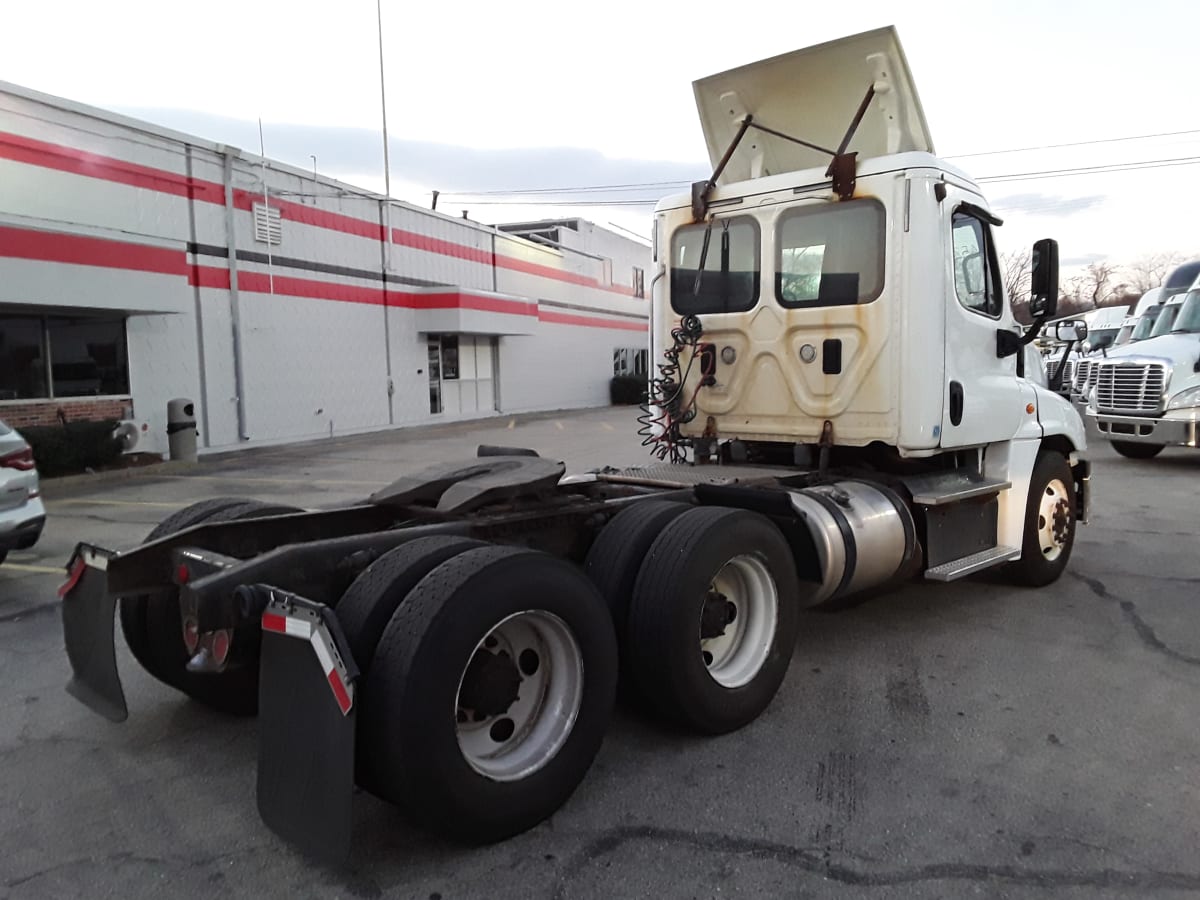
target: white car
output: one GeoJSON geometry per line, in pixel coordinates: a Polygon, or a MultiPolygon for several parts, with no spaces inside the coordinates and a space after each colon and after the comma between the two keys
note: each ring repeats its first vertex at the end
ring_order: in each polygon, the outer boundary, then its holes
{"type": "Polygon", "coordinates": [[[5,559],[10,550],[31,548],[39,539],[45,523],[45,510],[40,493],[38,476],[31,447],[19,433],[0,420],[0,563],[5,559]]]}

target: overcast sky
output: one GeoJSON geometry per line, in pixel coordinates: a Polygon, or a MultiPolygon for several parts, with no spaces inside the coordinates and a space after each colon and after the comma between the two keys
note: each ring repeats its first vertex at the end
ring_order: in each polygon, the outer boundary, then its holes
{"type": "MultiPolygon", "coordinates": [[[[435,187],[446,193],[438,207],[488,222],[573,214],[647,233],[649,207],[496,205],[496,195],[449,196],[455,193],[695,180],[709,174],[690,83],[697,78],[783,52],[891,23],[899,30],[938,152],[977,176],[1006,176],[1082,167],[1181,159],[1189,163],[1132,171],[991,181],[985,191],[1006,223],[1000,234],[1002,249],[1015,249],[1047,235],[1059,238],[1064,263],[1107,257],[1119,263],[1156,250],[1200,254],[1195,222],[1200,176],[1200,113],[1195,109],[1193,36],[1200,32],[1200,5],[1153,0],[1139,2],[1016,0],[997,2],[727,2],[485,3],[472,0],[426,3],[383,0],[383,22],[393,194],[426,206],[435,187]],[[990,151],[1102,140],[1085,146],[982,155],[990,151]],[[1191,131],[1185,134],[1126,141],[1106,139],[1191,131]]],[[[190,4],[145,0],[6,4],[0,79],[258,151],[257,118],[263,118],[267,156],[322,172],[366,187],[383,189],[375,0],[269,2],[265,0],[213,0],[190,4]]],[[[666,185],[603,193],[553,196],[557,199],[647,200],[676,190],[666,185]]]]}

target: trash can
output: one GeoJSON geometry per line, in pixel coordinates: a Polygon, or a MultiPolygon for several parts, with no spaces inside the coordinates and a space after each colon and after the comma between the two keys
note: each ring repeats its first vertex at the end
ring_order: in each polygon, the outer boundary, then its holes
{"type": "Polygon", "coordinates": [[[167,431],[170,460],[197,462],[197,435],[194,405],[190,399],[179,398],[168,401],[167,420],[167,431]]]}

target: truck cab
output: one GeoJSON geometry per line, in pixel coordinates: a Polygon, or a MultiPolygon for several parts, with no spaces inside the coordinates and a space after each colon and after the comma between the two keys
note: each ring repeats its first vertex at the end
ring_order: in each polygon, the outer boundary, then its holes
{"type": "MultiPolygon", "coordinates": [[[[938,158],[901,48],[892,29],[882,29],[704,78],[693,85],[715,177],[657,204],[652,358],[660,360],[661,377],[652,380],[648,439],[668,458],[698,462],[782,462],[801,465],[829,459],[900,470],[963,470],[1013,487],[999,493],[999,546],[1020,546],[1030,474],[1040,453],[1053,446],[1073,467],[1077,486],[1086,480],[1084,426],[1071,404],[1026,371],[1028,335],[1014,317],[999,274],[997,231],[1002,223],[970,175],[938,158]]],[[[1057,278],[1054,291],[1034,298],[1039,322],[1053,314],[1057,278]]],[[[1038,242],[1043,258],[1052,242],[1038,242]]]]}
{"type": "Polygon", "coordinates": [[[1087,414],[1092,417],[1100,433],[1107,438],[1118,453],[1129,458],[1146,459],[1156,456],[1167,446],[1197,447],[1197,422],[1200,418],[1200,277],[1187,290],[1175,292],[1161,305],[1149,336],[1136,344],[1121,348],[1097,365],[1095,382],[1086,397],[1088,404],[1087,414]]]}

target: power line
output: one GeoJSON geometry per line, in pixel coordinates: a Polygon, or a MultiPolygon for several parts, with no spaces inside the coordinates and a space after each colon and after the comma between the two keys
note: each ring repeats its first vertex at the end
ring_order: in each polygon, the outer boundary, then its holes
{"type": "Polygon", "coordinates": [[[679,180],[675,181],[667,181],[571,187],[541,188],[521,190],[491,190],[472,192],[440,192],[439,196],[446,197],[510,195],[527,195],[565,193],[601,192],[637,189],[652,187],[664,187],[686,185],[691,185],[690,181],[679,180]]]}
{"type": "Polygon", "coordinates": [[[1156,138],[1200,134],[1200,129],[1110,138],[1086,140],[1082,141],[990,151],[984,151],[946,156],[945,159],[957,159],[1041,150],[1055,149],[1123,142],[1156,138]]]}
{"type": "MultiPolygon", "coordinates": [[[[687,180],[589,185],[582,186],[501,190],[490,190],[470,192],[442,192],[441,197],[471,197],[598,193],[616,192],[653,187],[689,186],[692,182],[687,180]]],[[[1099,145],[1167,137],[1173,137],[1200,134],[1200,129],[1186,130],[1108,138],[1093,139],[1071,142],[948,155],[944,159],[960,159],[1043,150],[1099,145]]],[[[988,180],[999,180],[1001,176],[987,176],[988,180]]],[[[985,178],[975,179],[982,182],[985,178]]]]}
{"type": "MultiPolygon", "coordinates": [[[[1068,169],[1040,170],[981,177],[974,180],[979,184],[1006,183],[1086,175],[1102,175],[1162,168],[1195,165],[1200,164],[1200,156],[1138,161],[1068,169]]],[[[632,207],[653,206],[663,198],[656,196],[645,198],[618,199],[530,200],[511,199],[477,200],[459,200],[455,206],[478,205],[535,206],[577,206],[588,207],[617,206],[632,207]]],[[[524,196],[515,192],[510,196],[524,196]]]]}

